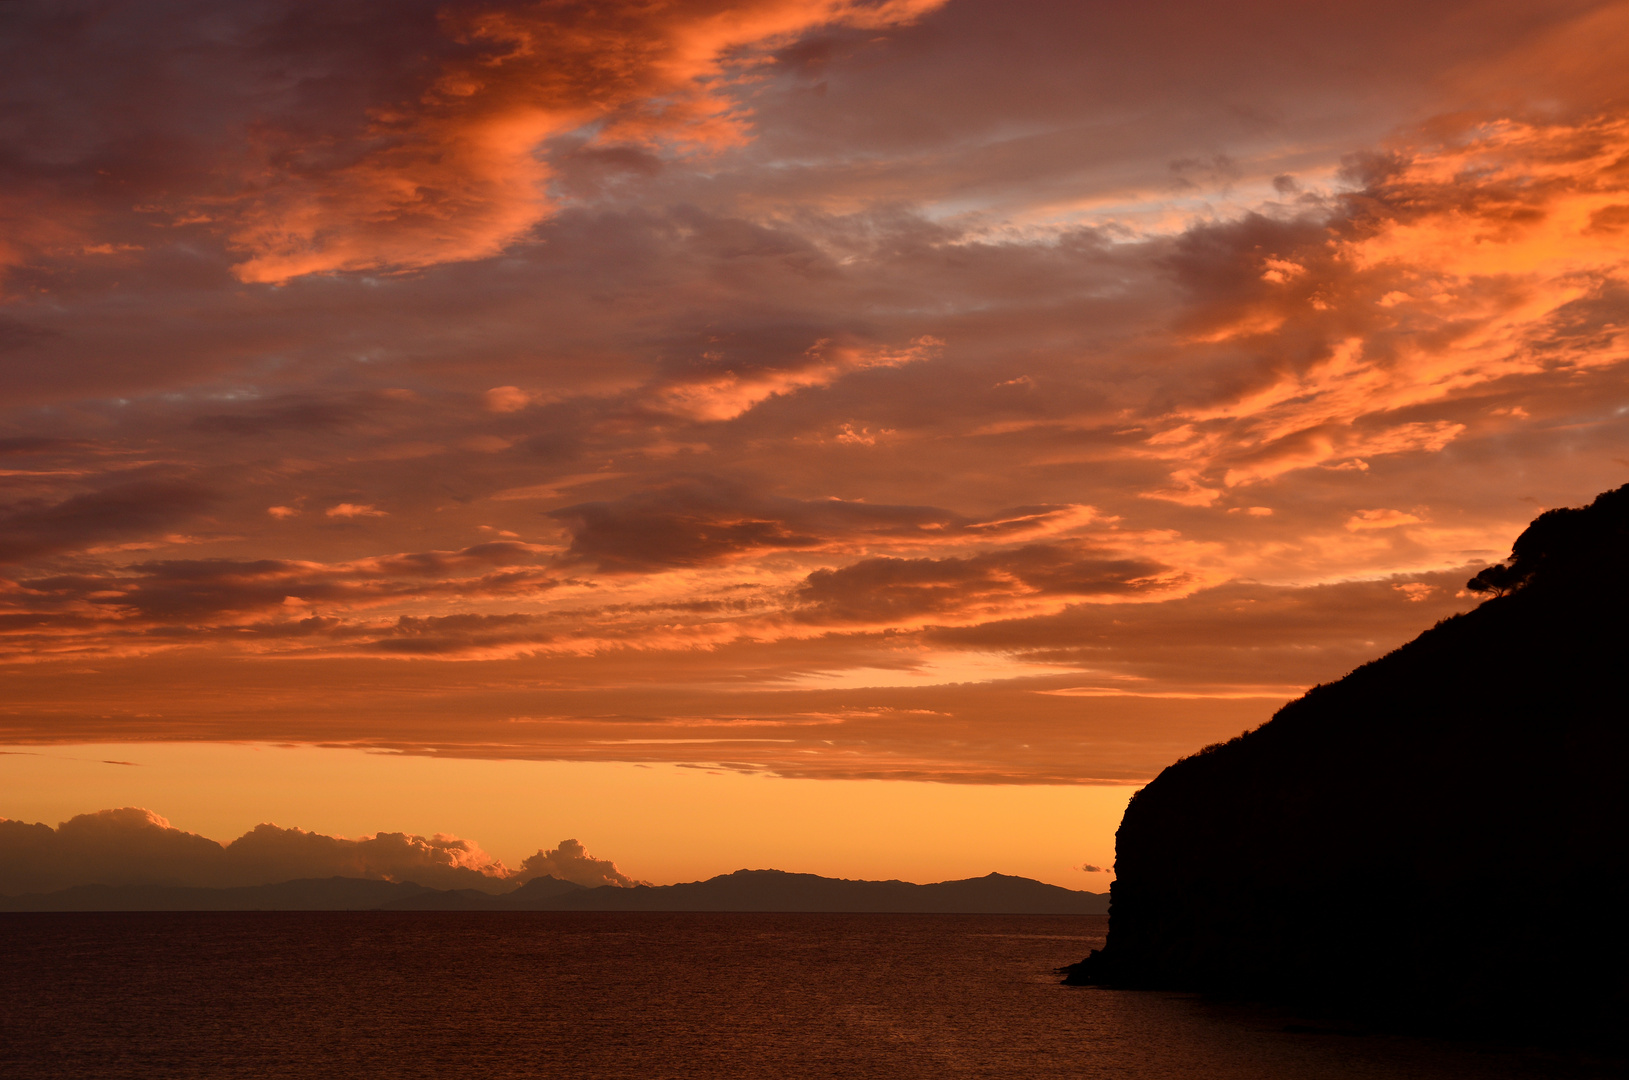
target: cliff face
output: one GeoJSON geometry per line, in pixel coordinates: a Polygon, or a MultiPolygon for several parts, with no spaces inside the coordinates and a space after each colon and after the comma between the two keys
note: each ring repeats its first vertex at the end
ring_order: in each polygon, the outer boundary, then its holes
{"type": "Polygon", "coordinates": [[[1479,574],[1473,587],[1497,594],[1474,611],[1442,622],[1404,647],[1288,705],[1259,730],[1175,763],[1131,801],[1120,828],[1107,947],[1071,970],[1068,981],[1207,990],[1344,1005],[1438,1026],[1522,1024],[1523,1029],[1612,1033],[1629,1013],[1626,940],[1629,788],[1629,490],[1627,485],[1583,508],[1545,513],[1517,540],[1511,564],[1479,574]],[[1540,881],[1514,902],[1510,882],[1540,881]]]}

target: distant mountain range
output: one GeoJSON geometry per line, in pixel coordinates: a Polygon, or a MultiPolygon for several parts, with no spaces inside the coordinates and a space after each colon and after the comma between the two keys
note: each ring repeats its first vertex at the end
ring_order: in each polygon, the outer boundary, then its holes
{"type": "Polygon", "coordinates": [[[210,888],[151,885],[84,885],[50,893],[0,898],[0,912],[333,910],[841,912],[993,914],[1105,914],[1109,895],[1067,889],[1026,878],[993,873],[984,877],[928,884],[840,879],[770,870],[743,870],[702,881],[662,886],[586,887],[544,876],[499,896],[471,889],[443,890],[407,883],[339,877],[297,880],[260,886],[210,888]]]}

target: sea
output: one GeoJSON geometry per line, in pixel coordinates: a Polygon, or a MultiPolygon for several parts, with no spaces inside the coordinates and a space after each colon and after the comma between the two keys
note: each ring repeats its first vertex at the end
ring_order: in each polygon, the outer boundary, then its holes
{"type": "Polygon", "coordinates": [[[1061,986],[1054,969],[1103,944],[1105,916],[509,912],[24,913],[0,915],[0,1078],[139,1078],[143,1080],[317,1078],[401,1080],[816,1078],[903,1080],[921,1077],[1308,1080],[1622,1077],[1622,1064],[1554,1050],[1415,1037],[1186,994],[1061,986]]]}

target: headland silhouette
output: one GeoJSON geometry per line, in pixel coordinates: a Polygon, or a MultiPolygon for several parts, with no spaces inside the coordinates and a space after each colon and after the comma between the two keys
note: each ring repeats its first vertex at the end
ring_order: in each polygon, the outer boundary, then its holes
{"type": "Polygon", "coordinates": [[[1068,983],[1211,991],[1342,1009],[1413,1027],[1620,1041],[1629,1008],[1629,872],[1629,575],[1628,484],[1582,508],[1546,511],[1516,540],[1510,562],[1478,572],[1467,587],[1491,598],[1329,685],[1315,687],[1260,728],[1173,764],[1132,799],[1117,834],[1117,870],[1106,947],[1065,971],[1068,983]],[[1536,877],[1537,889],[1512,885],[1536,877]]]}

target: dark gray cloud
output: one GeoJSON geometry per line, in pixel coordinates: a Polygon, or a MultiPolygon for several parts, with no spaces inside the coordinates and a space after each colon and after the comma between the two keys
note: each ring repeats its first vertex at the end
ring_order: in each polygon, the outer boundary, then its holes
{"type": "Polygon", "coordinates": [[[0,317],[0,353],[19,351],[30,345],[52,336],[52,331],[33,326],[18,320],[0,317]]]}
{"type": "Polygon", "coordinates": [[[114,484],[53,503],[42,499],[26,499],[0,505],[0,563],[12,563],[80,549],[106,541],[147,536],[171,528],[199,514],[217,501],[216,494],[200,486],[185,482],[153,480],[114,484]]]}
{"type": "Polygon", "coordinates": [[[889,558],[863,559],[842,568],[813,571],[798,590],[799,616],[812,621],[887,624],[941,616],[961,621],[969,617],[988,618],[1001,603],[1029,596],[1075,598],[1137,595],[1168,590],[1182,583],[1182,574],[1172,575],[1172,568],[1148,559],[1118,557],[1116,552],[1079,543],[1034,544],[970,557],[909,559],[889,558]]]}
{"type": "Polygon", "coordinates": [[[20,436],[14,437],[0,438],[0,455],[20,455],[45,453],[73,449],[83,444],[75,440],[44,436],[20,436]]]}
{"type": "Polygon", "coordinates": [[[702,565],[760,552],[812,550],[843,543],[918,544],[999,539],[1033,530],[1050,518],[1061,516],[1075,508],[1063,506],[1019,506],[980,520],[936,507],[876,504],[835,499],[807,500],[758,493],[744,484],[714,476],[701,475],[676,478],[663,485],[609,501],[575,504],[550,513],[572,531],[568,556],[591,562],[602,572],[634,572],[702,565]]]}
{"type": "Polygon", "coordinates": [[[513,541],[492,541],[460,550],[407,553],[336,564],[271,559],[253,560],[206,559],[149,561],[130,564],[113,573],[75,573],[21,578],[13,603],[34,609],[29,615],[13,614],[8,617],[22,621],[31,617],[62,625],[83,625],[86,611],[96,611],[108,623],[139,627],[215,623],[239,632],[247,629],[242,618],[272,612],[305,616],[309,605],[336,605],[347,609],[442,595],[472,597],[481,594],[516,596],[550,589],[559,580],[538,562],[538,548],[513,541]]]}
{"type": "Polygon", "coordinates": [[[206,413],[195,416],[191,422],[193,428],[203,433],[233,435],[262,435],[279,430],[302,431],[318,431],[353,425],[370,415],[372,402],[352,398],[348,400],[320,400],[295,395],[259,404],[253,408],[227,413],[206,413]]]}

